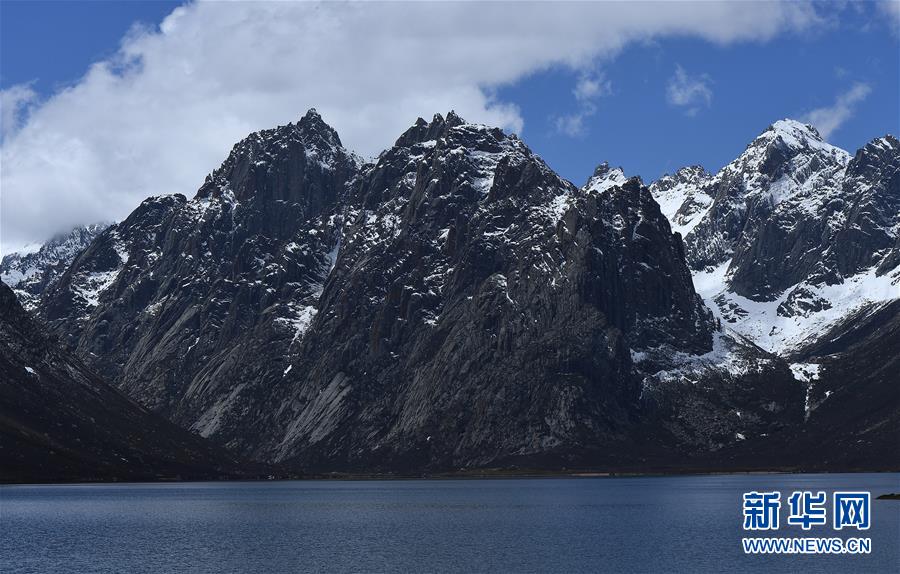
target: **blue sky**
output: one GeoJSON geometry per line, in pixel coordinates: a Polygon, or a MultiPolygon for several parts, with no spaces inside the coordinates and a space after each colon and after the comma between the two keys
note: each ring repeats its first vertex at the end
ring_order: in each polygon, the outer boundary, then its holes
{"type": "Polygon", "coordinates": [[[0,89],[24,82],[34,82],[34,87],[44,95],[49,95],[55,90],[80,78],[90,63],[109,57],[115,53],[123,36],[136,24],[155,26],[181,2],[132,0],[127,2],[105,1],[39,0],[33,1],[1,0],[0,8],[0,89]]]}
{"type": "Polygon", "coordinates": [[[864,30],[865,19],[852,13],[839,29],[823,33],[780,38],[768,42],[719,47],[698,39],[673,39],[633,46],[601,68],[610,82],[610,94],[597,99],[595,115],[584,120],[585,133],[573,137],[555,129],[555,109],[573,113],[579,110],[571,88],[578,74],[562,69],[537,74],[500,92],[502,98],[517,102],[523,111],[526,141],[563,174],[581,184],[599,158],[624,167],[626,173],[642,175],[647,182],[685,165],[700,164],[713,172],[738,155],[748,143],[769,124],[784,117],[801,118],[811,110],[833,105],[838,96],[860,83],[871,88],[866,98],[853,107],[853,115],[829,136],[830,142],[853,152],[874,137],[900,132],[900,55],[897,36],[885,30],[875,33],[864,30]],[[709,104],[702,102],[694,115],[666,100],[666,89],[679,65],[690,75],[705,75],[712,95],[709,104]]]}
{"type": "Polygon", "coordinates": [[[837,97],[860,82],[871,88],[867,97],[853,108],[853,115],[829,136],[830,142],[853,152],[873,138],[900,130],[900,46],[897,35],[871,22],[871,14],[846,11],[838,28],[823,32],[785,36],[767,42],[717,46],[700,39],[677,38],[631,46],[613,60],[600,66],[610,83],[610,94],[597,99],[596,114],[585,120],[585,133],[573,138],[555,129],[553,110],[578,111],[571,85],[578,74],[562,69],[540,73],[501,91],[501,97],[519,103],[526,125],[525,139],[561,173],[581,184],[599,158],[624,167],[627,173],[641,175],[647,182],[685,165],[700,164],[713,172],[737,156],[750,141],[769,124],[784,117],[801,118],[811,110],[833,105],[837,97]],[[694,116],[666,101],[666,87],[679,65],[690,75],[705,75],[712,95],[709,104],[702,103],[694,116]]]}
{"type": "Polygon", "coordinates": [[[522,138],[555,169],[578,185],[584,182],[598,162],[606,160],[650,181],[683,165],[700,164],[713,172],[732,159],[771,122],[784,117],[814,118],[826,127],[831,142],[852,152],[877,135],[900,132],[900,26],[890,18],[900,12],[894,4],[812,4],[798,16],[791,5],[775,10],[776,3],[748,6],[683,5],[684,19],[675,11],[604,5],[590,7],[596,28],[571,20],[573,31],[561,29],[544,39],[524,44],[517,29],[543,31],[540,16],[515,18],[528,11],[511,4],[498,7],[498,23],[479,31],[464,6],[400,7],[412,21],[451,22],[416,49],[419,38],[403,22],[380,33],[357,14],[316,21],[325,10],[261,3],[190,5],[161,31],[160,25],[179,2],[22,2],[3,0],[0,4],[0,87],[4,92],[4,160],[18,169],[3,179],[13,198],[36,198],[27,216],[39,219],[62,181],[93,194],[98,187],[114,187],[118,195],[93,195],[74,204],[71,219],[54,222],[56,226],[109,213],[114,219],[126,214],[137,198],[153,193],[178,191],[190,195],[236,140],[247,132],[296,119],[309,107],[318,107],[350,146],[369,156],[388,145],[415,117],[454,107],[466,118],[522,130],[522,138]],[[329,26],[345,26],[341,18],[360,22],[360,31],[346,33],[351,42],[373,30],[358,46],[327,45],[327,59],[336,59],[317,68],[305,55],[321,49],[336,34],[313,34],[329,26]],[[31,157],[49,141],[64,141],[97,167],[72,171],[69,155],[36,164],[31,157]],[[497,51],[496,64],[483,62],[467,48],[470,39],[497,51]],[[135,172],[142,168],[173,174],[162,186],[135,172]],[[297,11],[297,30],[279,30],[287,9],[297,11]],[[397,35],[410,42],[408,50],[389,47],[397,35]],[[71,171],[48,180],[47,170],[62,166],[71,171]],[[107,61],[107,68],[87,75],[93,63],[107,61]],[[179,150],[163,150],[160,141],[185,146],[179,150]],[[106,162],[111,153],[123,156],[116,164],[106,162]],[[494,44],[494,33],[510,46],[494,44]],[[414,51],[428,51],[416,62],[414,51]]]}

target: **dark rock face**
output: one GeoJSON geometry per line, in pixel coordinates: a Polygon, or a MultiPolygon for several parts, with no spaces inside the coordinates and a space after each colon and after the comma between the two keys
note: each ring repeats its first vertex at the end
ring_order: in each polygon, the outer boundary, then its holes
{"type": "Polygon", "coordinates": [[[4,256],[0,262],[0,280],[13,289],[20,301],[26,309],[32,309],[36,306],[41,294],[58,280],[79,253],[89,245],[95,237],[110,225],[107,222],[83,226],[79,226],[67,233],[58,235],[40,247],[37,251],[25,254],[13,253],[4,256]]]}
{"type": "MultiPolygon", "coordinates": [[[[312,111],[298,123],[255,134],[238,144],[191,201],[179,196],[149,199],[126,220],[98,237],[42,301],[43,316],[80,354],[133,398],[182,425],[256,458],[321,469],[393,469],[452,468],[557,455],[618,450],[628,457],[634,433],[667,434],[672,445],[703,449],[711,440],[700,432],[676,438],[642,410],[643,393],[662,382],[655,374],[669,368],[691,373],[695,363],[673,365],[672,357],[693,357],[715,352],[715,322],[693,289],[682,243],[641,181],[607,168],[580,190],[556,175],[518,139],[493,128],[468,124],[453,113],[417,122],[372,164],[362,165],[312,111]]],[[[739,397],[721,401],[720,408],[745,407],[739,397]]],[[[717,434],[714,442],[738,440],[731,431],[717,434]]],[[[662,401],[677,412],[677,396],[662,401]]]]}
{"type": "Polygon", "coordinates": [[[288,402],[296,409],[285,413],[286,434],[276,457],[309,466],[335,460],[356,469],[406,464],[457,467],[623,440],[635,422],[639,388],[630,364],[630,347],[669,344],[686,349],[705,349],[711,346],[711,321],[692,290],[679,243],[647,192],[636,181],[599,195],[573,189],[517,140],[495,129],[465,124],[453,115],[415,126],[363,176],[353,195],[362,207],[346,229],[335,269],[326,283],[316,317],[290,371],[305,380],[288,402]],[[629,274],[641,274],[640,289],[627,289],[629,274]]]}
{"type": "Polygon", "coordinates": [[[135,290],[135,286],[126,281],[119,281],[115,288],[120,271],[128,265],[135,266],[146,260],[158,259],[159,253],[155,251],[161,225],[167,216],[185,203],[183,195],[147,199],[123,222],[109,227],[97,236],[91,244],[77,256],[67,270],[44,292],[38,312],[53,325],[61,321],[66,321],[66,328],[58,332],[62,339],[73,347],[77,346],[83,334],[102,351],[113,348],[106,340],[105,332],[95,334],[90,331],[84,333],[92,313],[106,300],[116,306],[120,297],[132,294],[135,290]]]}
{"type": "Polygon", "coordinates": [[[647,188],[642,186],[639,179],[633,178],[620,187],[614,187],[601,196],[589,194],[575,203],[576,208],[566,213],[563,219],[566,228],[573,236],[573,244],[584,250],[583,257],[602,272],[591,277],[589,289],[597,289],[601,308],[628,335],[630,348],[637,350],[666,346],[686,352],[703,353],[711,349],[713,325],[711,316],[693,289],[689,272],[684,264],[684,247],[680,237],[671,233],[668,223],[647,188]],[[581,232],[593,241],[581,247],[581,232]]]}
{"type": "Polygon", "coordinates": [[[836,232],[832,240],[828,263],[842,276],[848,276],[877,264],[877,275],[883,275],[898,267],[898,248],[900,240],[900,141],[890,135],[874,140],[859,150],[848,165],[843,183],[843,191],[850,199],[844,213],[843,224],[836,232]]]}
{"type": "Polygon", "coordinates": [[[0,282],[0,441],[0,481],[72,481],[104,479],[147,480],[162,478],[213,478],[237,472],[239,464],[234,457],[142,408],[103,382],[77,359],[57,346],[19,305],[13,292],[0,282]]]}
{"type": "Polygon", "coordinates": [[[888,302],[870,305],[852,314],[828,329],[824,335],[796,355],[795,360],[812,361],[807,366],[813,367],[807,390],[805,422],[765,443],[748,444],[734,453],[735,458],[767,460],[771,466],[817,470],[839,468],[858,471],[887,470],[896,472],[900,467],[900,401],[898,397],[898,374],[900,366],[900,299],[888,302]]]}
{"type": "Polygon", "coordinates": [[[812,381],[808,396],[808,420],[802,434],[805,444],[812,443],[817,435],[831,437],[830,458],[847,457],[859,468],[866,468],[866,458],[881,458],[896,469],[899,463],[896,456],[900,448],[900,403],[898,396],[900,363],[900,298],[889,302],[874,304],[854,314],[835,325],[818,341],[803,351],[807,361],[812,357],[821,364],[819,377],[812,381]]]}
{"type": "Polygon", "coordinates": [[[648,412],[655,416],[651,425],[659,442],[668,446],[671,451],[685,453],[673,466],[682,469],[695,465],[705,468],[775,468],[766,457],[744,457],[728,462],[720,454],[740,446],[766,444],[772,438],[795,432],[804,420],[804,386],[795,380],[787,363],[745,342],[732,341],[727,343],[728,351],[723,358],[711,359],[708,365],[685,366],[666,375],[661,384],[647,385],[642,399],[648,412]]]}
{"type": "Polygon", "coordinates": [[[814,291],[803,285],[792,289],[789,294],[782,303],[779,304],[776,311],[779,316],[786,317],[808,316],[813,313],[820,311],[831,309],[833,306],[830,301],[817,295],[814,291]]]}
{"type": "Polygon", "coordinates": [[[258,411],[259,401],[267,394],[274,364],[282,363],[299,334],[298,325],[310,311],[330,267],[328,254],[335,243],[335,206],[349,179],[356,173],[358,160],[341,148],[337,136],[313,110],[298,123],[256,134],[237,144],[223,166],[211,174],[192,201],[178,195],[148,199],[124,221],[106,231],[76,261],[45,300],[43,316],[62,337],[67,337],[80,355],[132,397],[186,427],[208,436],[219,431],[224,416],[242,419],[258,411]]]}
{"type": "MultiPolygon", "coordinates": [[[[825,143],[812,128],[789,120],[775,123],[715,177],[695,165],[648,186],[603,163],[580,190],[558,176],[514,136],[449,115],[418,121],[372,163],[364,164],[342,146],[338,135],[312,110],[300,122],[253,134],[238,144],[191,200],[179,195],[148,199],[125,220],[101,233],[41,295],[40,316],[79,356],[137,402],[241,454],[306,470],[410,471],[530,464],[547,467],[669,468],[687,457],[697,466],[772,464],[805,440],[811,450],[831,419],[858,433],[850,419],[824,417],[827,391],[851,393],[844,364],[859,364],[893,348],[892,338],[879,342],[873,326],[893,323],[866,319],[871,301],[888,299],[898,280],[898,142],[890,136],[873,141],[853,157],[825,143]]],[[[887,376],[879,370],[865,387],[883,398],[887,376]]],[[[882,419],[858,418],[896,428],[892,412],[882,419]]],[[[879,435],[868,456],[889,444],[879,435]]]]}

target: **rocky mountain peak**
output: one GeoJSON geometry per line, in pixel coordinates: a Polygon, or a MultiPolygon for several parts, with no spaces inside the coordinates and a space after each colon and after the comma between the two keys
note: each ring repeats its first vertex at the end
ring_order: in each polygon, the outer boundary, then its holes
{"type": "Polygon", "coordinates": [[[816,128],[811,125],[790,119],[783,119],[773,123],[749,144],[747,150],[753,155],[759,155],[753,150],[761,150],[769,156],[773,156],[775,150],[780,151],[784,158],[788,159],[798,154],[812,155],[817,154],[825,158],[832,157],[836,161],[844,163],[849,159],[849,154],[844,150],[826,142],[816,128]]]}
{"type": "Polygon", "coordinates": [[[624,185],[628,178],[621,167],[611,167],[608,162],[604,161],[595,168],[594,172],[582,189],[588,192],[602,193],[612,187],[624,185]]]}
{"type": "Polygon", "coordinates": [[[884,164],[890,164],[900,152],[900,141],[890,133],[882,137],[875,138],[857,151],[852,160],[855,164],[855,170],[867,165],[873,166],[884,164]]]}
{"type": "MultiPolygon", "coordinates": [[[[182,201],[158,217],[143,218],[149,204],[92,244],[43,307],[44,318],[94,367],[137,400],[186,427],[255,456],[314,464],[318,455],[350,465],[373,461],[416,459],[423,448],[434,449],[427,460],[458,466],[509,455],[544,452],[546,445],[601,441],[630,416],[641,394],[631,352],[710,352],[713,324],[692,287],[681,240],[673,234],[647,189],[618,169],[597,170],[606,192],[584,194],[553,171],[519,139],[496,128],[467,122],[452,112],[427,122],[420,118],[373,163],[360,167],[311,113],[299,123],[253,134],[238,144],[192,201],[182,201]],[[474,403],[492,412],[461,434],[457,428],[474,403]],[[356,435],[372,437],[361,444],[345,433],[356,435]],[[488,435],[496,446],[482,447],[488,435]]],[[[664,367],[650,360],[641,363],[656,372],[664,367]]]]}
{"type": "Polygon", "coordinates": [[[713,178],[702,184],[700,191],[712,199],[689,229],[685,229],[689,263],[694,270],[719,265],[728,260],[736,249],[745,251],[759,226],[763,225],[780,204],[787,202],[792,206],[804,206],[809,210],[816,210],[839,191],[841,179],[851,157],[847,152],[823,141],[820,134],[812,127],[797,121],[785,119],[775,122],[751,142],[740,156],[721,169],[713,178]]]}
{"type": "Polygon", "coordinates": [[[408,147],[428,141],[436,140],[444,128],[445,122],[444,118],[439,113],[434,115],[432,121],[428,122],[421,117],[417,118],[416,122],[399,137],[393,147],[408,147]]]}
{"type": "Polygon", "coordinates": [[[744,328],[740,321],[766,304],[776,318],[764,333],[787,340],[772,328],[827,307],[818,283],[791,287],[817,270],[823,246],[832,250],[838,274],[872,257],[855,246],[882,252],[895,240],[881,215],[895,213],[896,181],[896,140],[881,138],[849,164],[810,127],[786,120],[774,124],[713,178],[701,166],[688,166],[647,186],[603,162],[580,191],[555,173],[519,139],[496,128],[466,122],[453,112],[416,122],[371,164],[361,165],[314,109],[298,122],[252,134],[238,144],[190,202],[182,196],[146,200],[128,219],[98,236],[41,302],[41,316],[84,360],[137,401],[191,430],[250,456],[307,470],[464,468],[555,457],[573,469],[571,455],[595,449],[636,457],[630,436],[667,439],[664,449],[718,448],[803,418],[803,390],[782,360],[727,338],[717,320],[747,337],[763,323],[744,328]],[[746,298],[711,291],[685,264],[685,249],[712,282],[746,298]],[[858,200],[832,203],[830,193],[842,190],[858,200]],[[843,174],[858,165],[852,191],[843,174]],[[886,228],[876,243],[859,235],[886,228]]]}
{"type": "Polygon", "coordinates": [[[208,176],[196,195],[198,199],[212,198],[241,201],[250,199],[264,201],[271,200],[307,204],[311,206],[332,204],[343,190],[341,185],[330,185],[334,181],[343,182],[353,177],[362,162],[359,158],[344,148],[336,131],[325,122],[315,109],[310,109],[298,122],[252,133],[234,146],[228,157],[221,166],[208,176]]]}
{"type": "Polygon", "coordinates": [[[853,155],[824,141],[816,128],[793,120],[780,120],[767,127],[740,155],[711,178],[699,168],[660,178],[649,187],[675,229],[685,237],[687,260],[694,273],[694,281],[721,322],[768,351],[784,354],[817,337],[822,326],[870,302],[896,296],[900,259],[900,144],[890,135],[874,139],[853,155]]]}
{"type": "MultiPolygon", "coordinates": [[[[683,199],[688,192],[702,189],[712,177],[702,166],[698,165],[681,167],[672,174],[665,174],[650,184],[649,188],[657,200],[664,199],[670,196],[683,199]]],[[[680,205],[675,205],[671,213],[674,214],[680,205]]],[[[668,211],[664,208],[664,214],[668,211]]]]}
{"type": "Polygon", "coordinates": [[[825,143],[817,129],[813,126],[793,119],[786,118],[777,121],[770,125],[761,137],[764,137],[769,134],[775,137],[780,137],[787,143],[801,143],[810,140],[816,142],[825,143]]]}
{"type": "Polygon", "coordinates": [[[666,174],[659,179],[655,183],[657,187],[662,187],[668,183],[670,185],[685,184],[702,185],[712,177],[710,173],[701,165],[693,165],[680,168],[673,174],[666,174]]]}
{"type": "Polygon", "coordinates": [[[457,115],[455,111],[451,110],[448,114],[446,118],[446,123],[449,127],[453,127],[467,123],[467,122],[457,115]]]}
{"type": "Polygon", "coordinates": [[[338,132],[325,122],[315,108],[310,108],[307,112],[294,126],[301,138],[319,148],[334,147],[332,148],[343,147],[338,132]]]}
{"type": "Polygon", "coordinates": [[[828,165],[845,166],[851,157],[847,152],[824,141],[819,133],[813,126],[789,119],[783,119],[772,124],[750,144],[742,155],[729,166],[737,170],[745,172],[753,171],[768,177],[773,181],[787,174],[802,174],[816,171],[828,165]]]}
{"type": "Polygon", "coordinates": [[[881,149],[896,150],[900,149],[900,140],[892,134],[886,134],[884,137],[878,138],[867,144],[867,148],[870,145],[881,149]]]}
{"type": "Polygon", "coordinates": [[[559,195],[559,189],[572,187],[557,175],[517,137],[506,133],[500,128],[466,122],[451,111],[446,118],[437,113],[430,123],[420,118],[399,137],[395,145],[381,153],[376,163],[364,172],[354,192],[367,194],[357,199],[368,209],[375,209],[390,199],[416,206],[421,202],[444,201],[452,196],[454,203],[464,201],[469,207],[483,201],[499,201],[512,198],[526,192],[535,194],[533,198],[542,202],[559,195]]]}
{"type": "Polygon", "coordinates": [[[476,125],[474,124],[469,124],[454,111],[450,110],[445,119],[440,113],[435,113],[430,123],[420,117],[416,121],[413,125],[402,134],[395,143],[393,147],[409,147],[414,145],[436,140],[446,135],[447,131],[452,128],[467,125],[476,125]]]}

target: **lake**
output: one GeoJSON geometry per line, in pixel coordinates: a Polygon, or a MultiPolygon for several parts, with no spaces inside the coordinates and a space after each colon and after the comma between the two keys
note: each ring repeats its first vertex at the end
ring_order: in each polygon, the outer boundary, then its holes
{"type": "Polygon", "coordinates": [[[900,572],[900,501],[873,500],[879,493],[900,492],[900,474],[822,474],[530,479],[258,482],[18,486],[0,486],[0,571],[16,573],[84,572],[220,573],[225,572],[670,572],[900,572]],[[753,490],[782,491],[782,527],[777,536],[865,536],[873,539],[871,555],[743,555],[742,493],[753,490]],[[873,493],[871,529],[864,532],[831,529],[831,490],[869,490],[873,493]],[[828,490],[828,524],[805,532],[798,526],[784,526],[789,492],[795,490],[828,490]]]}

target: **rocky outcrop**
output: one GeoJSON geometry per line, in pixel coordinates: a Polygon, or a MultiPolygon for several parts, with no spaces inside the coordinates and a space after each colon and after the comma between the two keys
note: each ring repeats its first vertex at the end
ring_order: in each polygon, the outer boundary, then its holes
{"type": "Polygon", "coordinates": [[[591,192],[602,192],[613,187],[624,185],[628,179],[621,167],[611,168],[607,162],[603,162],[596,167],[594,173],[583,187],[584,190],[591,192]]]}
{"type": "Polygon", "coordinates": [[[837,322],[819,338],[796,355],[792,368],[807,385],[804,422],[779,435],[770,435],[769,440],[740,446],[721,459],[766,460],[771,467],[794,468],[808,470],[827,470],[836,468],[860,471],[886,470],[896,472],[900,467],[897,454],[900,449],[900,405],[897,389],[897,375],[900,363],[900,299],[865,306],[837,322]]]}

